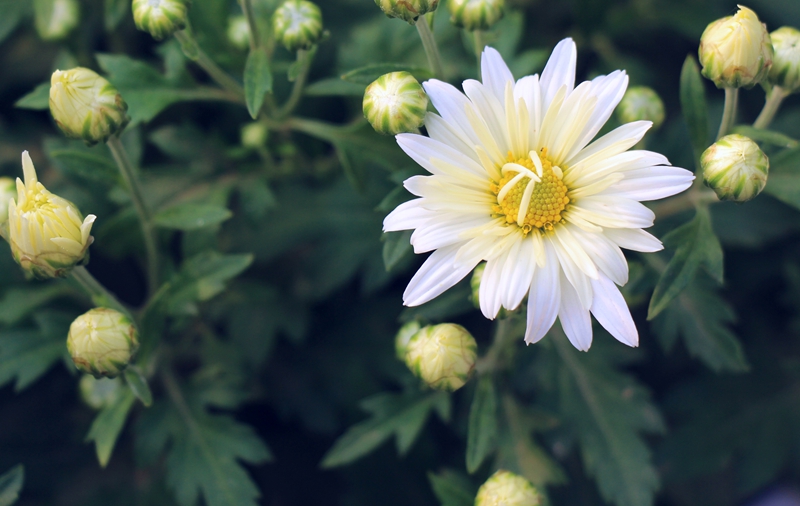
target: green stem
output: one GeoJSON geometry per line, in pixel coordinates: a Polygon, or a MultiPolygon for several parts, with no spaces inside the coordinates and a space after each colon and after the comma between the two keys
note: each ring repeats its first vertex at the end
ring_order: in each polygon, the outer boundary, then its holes
{"type": "Polygon", "coordinates": [[[735,119],[738,103],[739,88],[725,88],[725,96],[724,109],[719,131],[716,138],[719,139],[725,135],[730,131],[735,123],[735,119]]]}
{"type": "Polygon", "coordinates": [[[504,354],[506,350],[506,346],[515,334],[513,331],[515,316],[509,316],[509,317],[498,319],[493,342],[486,354],[477,361],[476,366],[476,372],[483,374],[500,369],[505,365],[504,354]]]}
{"type": "Polygon", "coordinates": [[[145,245],[147,260],[148,292],[151,296],[158,287],[159,273],[159,265],[158,250],[151,215],[145,203],[142,189],[135,168],[129,158],[125,149],[118,136],[113,136],[106,142],[109,147],[129,190],[131,198],[139,218],[145,245]]]}
{"type": "Polygon", "coordinates": [[[249,37],[251,50],[260,47],[259,33],[252,4],[252,0],[240,0],[241,6],[244,14],[247,20],[250,32],[249,37]]]}
{"type": "Polygon", "coordinates": [[[175,37],[182,45],[185,54],[207,72],[212,79],[225,89],[238,96],[244,97],[244,90],[242,86],[226,72],[217,65],[200,47],[192,35],[186,30],[175,32],[175,37]]]}
{"type": "Polygon", "coordinates": [[[292,113],[301,100],[313,57],[315,53],[315,49],[308,51],[300,49],[297,54],[297,59],[301,66],[300,72],[295,80],[291,94],[287,101],[275,115],[276,119],[283,119],[292,113]]]}
{"type": "Polygon", "coordinates": [[[481,60],[481,55],[484,48],[483,36],[483,32],[480,30],[476,30],[473,32],[474,38],[474,48],[475,54],[477,61],[477,70],[478,80],[482,79],[481,60]]]}
{"type": "Polygon", "coordinates": [[[693,187],[689,190],[674,198],[659,202],[651,206],[651,209],[659,219],[665,218],[693,208],[719,202],[718,198],[714,192],[710,190],[701,190],[702,178],[699,178],[695,181],[700,181],[699,185],[693,187]]]}
{"type": "Polygon", "coordinates": [[[425,17],[421,17],[416,24],[431,70],[436,78],[444,79],[444,75],[443,68],[439,51],[434,35],[431,30],[425,17]]]}
{"type": "Polygon", "coordinates": [[[133,317],[126,307],[116,299],[116,297],[103,286],[86,268],[82,266],[77,266],[70,273],[71,278],[78,282],[96,305],[109,308],[114,309],[124,314],[134,321],[133,317]]]}
{"type": "Polygon", "coordinates": [[[768,94],[767,99],[763,108],[753,125],[754,128],[764,129],[768,127],[774,118],[782,102],[788,95],[784,89],[778,86],[774,86],[771,92],[768,94]]]}

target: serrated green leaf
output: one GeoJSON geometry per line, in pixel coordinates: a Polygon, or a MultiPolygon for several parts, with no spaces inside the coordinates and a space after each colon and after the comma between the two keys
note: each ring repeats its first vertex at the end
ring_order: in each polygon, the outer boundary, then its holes
{"type": "Polygon", "coordinates": [[[102,468],[107,465],[120,434],[124,426],[131,408],[135,400],[133,392],[128,389],[123,389],[119,396],[110,404],[103,408],[95,419],[86,437],[86,442],[95,442],[96,451],[99,462],[102,468]]]}
{"type": "Polygon", "coordinates": [[[370,84],[381,76],[388,73],[402,71],[410,72],[419,82],[432,78],[431,71],[425,68],[416,67],[400,63],[377,63],[364,66],[344,73],[340,79],[353,83],[366,85],[370,84]]]}
{"type": "Polygon", "coordinates": [[[119,179],[119,174],[118,169],[114,161],[110,158],[94,152],[88,152],[75,149],[54,149],[47,154],[62,168],[67,175],[74,176],[88,181],[106,184],[115,184],[119,179]]]}
{"type": "Polygon", "coordinates": [[[141,401],[144,406],[148,407],[152,405],[153,397],[147,381],[138,366],[131,365],[126,368],[124,375],[126,382],[135,396],[141,401]]]}
{"type": "Polygon", "coordinates": [[[693,280],[699,266],[703,265],[711,276],[721,284],[723,277],[723,254],[721,246],[712,228],[709,214],[707,209],[701,207],[691,222],[685,224],[669,233],[664,239],[666,245],[677,248],[673,257],[662,274],[652,296],[648,312],[648,320],[652,319],[665,309],[678,294],[693,280]]]}
{"type": "Polygon", "coordinates": [[[59,313],[39,311],[35,318],[38,329],[16,329],[0,333],[0,387],[16,377],[15,390],[19,392],[31,384],[46,372],[62,357],[66,350],[65,339],[71,322],[74,316],[59,313]]]}
{"type": "Polygon", "coordinates": [[[488,374],[480,378],[470,410],[467,436],[466,459],[466,466],[469,473],[474,473],[491,453],[496,449],[498,434],[497,409],[498,402],[493,380],[488,374]]]}
{"type": "Polygon", "coordinates": [[[387,272],[390,271],[410,253],[413,251],[410,244],[410,239],[413,231],[408,231],[390,232],[384,233],[383,258],[384,264],[387,272]]]}
{"type": "Polygon", "coordinates": [[[466,476],[449,469],[446,469],[437,474],[429,471],[428,478],[432,488],[441,506],[474,506],[476,492],[475,488],[466,476]]]}
{"type": "Polygon", "coordinates": [[[246,103],[248,111],[253,119],[257,119],[265,98],[265,94],[272,91],[273,78],[270,66],[269,56],[265,48],[254,48],[250,52],[246,62],[244,73],[244,84],[246,103]]]}
{"type": "Polygon", "coordinates": [[[800,145],[799,141],[788,136],[782,133],[764,129],[755,128],[748,125],[739,125],[734,128],[732,133],[743,135],[757,142],[769,144],[780,147],[787,148],[794,148],[800,145]]]}
{"type": "Polygon", "coordinates": [[[61,282],[57,282],[41,286],[27,286],[13,287],[6,290],[0,300],[0,324],[7,325],[11,325],[15,324],[27,316],[33,311],[38,308],[57,298],[74,293],[68,284],[61,282]]]}
{"type": "Polygon", "coordinates": [[[17,501],[24,482],[24,467],[21,465],[17,465],[3,475],[0,475],[0,506],[11,506],[17,501]]]}
{"type": "Polygon", "coordinates": [[[216,225],[225,221],[232,217],[231,211],[223,207],[215,205],[187,202],[170,207],[156,213],[153,219],[154,224],[160,227],[187,231],[200,229],[216,225]]]}
{"type": "Polygon", "coordinates": [[[694,57],[690,55],[686,59],[683,65],[680,80],[680,97],[682,112],[689,130],[690,141],[693,147],[695,156],[695,163],[699,164],[701,154],[709,146],[709,123],[707,106],[703,82],[698,65],[694,57]]]}
{"type": "Polygon", "coordinates": [[[49,109],[49,93],[51,85],[50,82],[45,82],[36,86],[36,88],[16,101],[14,105],[17,108],[33,110],[45,110],[49,109]]]}

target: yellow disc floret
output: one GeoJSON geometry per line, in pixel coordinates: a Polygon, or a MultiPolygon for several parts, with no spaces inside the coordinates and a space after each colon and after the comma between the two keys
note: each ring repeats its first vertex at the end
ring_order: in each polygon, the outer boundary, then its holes
{"type": "Polygon", "coordinates": [[[546,157],[546,148],[542,148],[541,153],[531,152],[529,157],[516,159],[510,152],[508,156],[508,163],[503,166],[501,180],[491,185],[491,191],[497,195],[497,204],[493,206],[494,215],[505,218],[507,224],[517,224],[525,235],[535,228],[548,231],[553,229],[554,225],[562,220],[562,214],[569,203],[568,189],[562,180],[563,172],[546,157]]]}

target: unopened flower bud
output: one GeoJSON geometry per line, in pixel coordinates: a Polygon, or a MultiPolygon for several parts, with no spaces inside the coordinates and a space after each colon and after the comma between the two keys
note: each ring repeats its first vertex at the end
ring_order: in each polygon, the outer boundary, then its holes
{"type": "Polygon", "coordinates": [[[99,410],[114,403],[121,393],[124,386],[121,378],[103,378],[97,379],[91,375],[87,374],[81,378],[79,385],[79,389],[81,397],[85,404],[94,409],[99,410]]]}
{"type": "Polygon", "coordinates": [[[416,131],[423,124],[428,104],[428,98],[419,82],[408,72],[402,71],[385,74],[369,85],[366,89],[363,101],[363,111],[364,115],[375,130],[380,133],[390,135],[416,131]]]}
{"type": "Polygon", "coordinates": [[[487,30],[504,16],[505,0],[449,0],[448,5],[451,15],[451,22],[455,25],[463,28],[469,31],[482,30],[487,30]]]}
{"type": "Polygon", "coordinates": [[[115,87],[102,77],[90,69],[78,67],[65,71],[56,70],[52,75],[49,102],[51,113],[56,123],[65,135],[71,138],[82,139],[89,145],[104,142],[111,136],[122,130],[129,120],[126,114],[128,107],[115,87]]]}
{"type": "Polygon", "coordinates": [[[252,149],[257,149],[262,147],[266,144],[269,134],[269,130],[267,126],[259,122],[253,122],[242,127],[241,132],[241,141],[243,146],[252,149]]]}
{"type": "Polygon", "coordinates": [[[732,134],[723,137],[711,146],[702,154],[701,163],[705,184],[713,189],[721,200],[730,200],[738,202],[745,202],[757,196],[764,188],[768,179],[769,162],[768,158],[755,142],[749,138],[738,134],[732,134]]]}
{"type": "Polygon", "coordinates": [[[702,74],[715,83],[718,88],[750,88],[762,80],[767,74],[772,63],[774,51],[770,37],[766,27],[752,10],[740,5],[739,10],[735,15],[722,18],[709,24],[702,35],[699,50],[699,59],[702,66],[702,74]]]}
{"type": "Polygon", "coordinates": [[[790,27],[783,27],[771,33],[772,44],[774,49],[774,57],[773,64],[769,72],[769,79],[772,84],[779,86],[789,93],[800,91],[800,30],[790,27]]]}
{"type": "Polygon", "coordinates": [[[480,307],[480,287],[484,271],[485,271],[486,263],[482,262],[473,270],[473,274],[470,280],[471,295],[470,296],[472,302],[475,307],[479,309],[480,307]]]}
{"type": "Polygon", "coordinates": [[[6,223],[8,220],[8,206],[10,201],[17,195],[16,184],[14,180],[8,177],[0,177],[0,225],[6,223]]]}
{"type": "Polygon", "coordinates": [[[525,478],[505,470],[499,470],[494,474],[479,488],[475,502],[475,506],[538,506],[541,502],[541,496],[531,482],[525,478]]]}
{"type": "Polygon", "coordinates": [[[138,348],[138,334],[134,325],[127,316],[115,310],[106,308],[95,308],[75,319],[71,325],[67,341],[67,348],[76,367],[83,372],[91,374],[97,378],[102,377],[116,377],[129,365],[138,348]]]}
{"type": "Polygon", "coordinates": [[[442,324],[423,328],[414,334],[409,341],[405,358],[406,364],[414,373],[434,389],[454,391],[462,387],[467,381],[474,367],[477,355],[477,345],[471,334],[463,326],[452,324],[442,324]]]}
{"type": "Polygon", "coordinates": [[[44,40],[60,40],[66,37],[72,30],[78,26],[80,19],[80,10],[78,0],[34,0],[35,26],[38,34],[44,40]]]}
{"type": "Polygon", "coordinates": [[[403,325],[395,336],[395,347],[396,355],[400,361],[405,361],[409,343],[412,337],[422,328],[418,321],[414,320],[403,325]]]}
{"type": "Polygon", "coordinates": [[[8,206],[9,241],[13,257],[29,275],[41,279],[66,276],[75,265],[85,262],[89,246],[93,240],[90,234],[95,215],[88,215],[85,219],[74,204],[51,193],[39,182],[29,154],[26,150],[22,155],[22,163],[24,175],[24,184],[18,177],[16,181],[17,193],[17,200],[11,199],[8,206]]]}
{"type": "Polygon", "coordinates": [[[418,18],[426,13],[435,11],[439,4],[439,0],[375,0],[376,5],[378,5],[387,16],[391,18],[399,18],[411,24],[415,24],[418,18]]]}
{"type": "Polygon", "coordinates": [[[250,37],[250,28],[246,17],[242,15],[230,17],[228,21],[227,37],[233,46],[239,49],[243,50],[249,47],[250,37]]]}
{"type": "Polygon", "coordinates": [[[187,27],[188,19],[188,9],[185,0],[133,0],[132,6],[135,25],[140,30],[150,33],[153,38],[161,40],[187,27]]]}
{"type": "Polygon", "coordinates": [[[274,35],[289,51],[293,52],[302,49],[309,49],[319,41],[323,33],[322,15],[318,6],[312,2],[305,0],[288,0],[275,11],[272,20],[274,35]]]}
{"type": "Polygon", "coordinates": [[[617,114],[621,123],[628,123],[643,120],[652,122],[654,130],[660,127],[664,120],[665,116],[665,112],[664,105],[661,99],[655,91],[648,87],[642,86],[638,86],[629,88],[623,97],[617,109],[617,114]]]}

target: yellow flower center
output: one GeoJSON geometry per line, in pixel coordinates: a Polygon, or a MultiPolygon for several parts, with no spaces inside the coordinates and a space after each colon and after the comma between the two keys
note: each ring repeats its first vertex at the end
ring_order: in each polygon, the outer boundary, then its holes
{"type": "Polygon", "coordinates": [[[54,216],[59,203],[52,200],[53,195],[37,182],[29,189],[26,188],[26,197],[23,201],[18,203],[18,212],[23,213],[35,213],[41,215],[45,215],[49,217],[54,216]]]}
{"type": "Polygon", "coordinates": [[[548,231],[553,230],[555,224],[562,220],[562,215],[570,201],[567,195],[568,189],[562,180],[562,171],[547,158],[547,148],[542,148],[541,155],[531,152],[541,164],[541,175],[538,166],[532,157],[516,159],[510,152],[508,156],[508,162],[502,169],[503,177],[489,188],[497,197],[497,203],[492,208],[496,216],[504,217],[507,224],[517,224],[526,235],[534,228],[548,231]]]}

